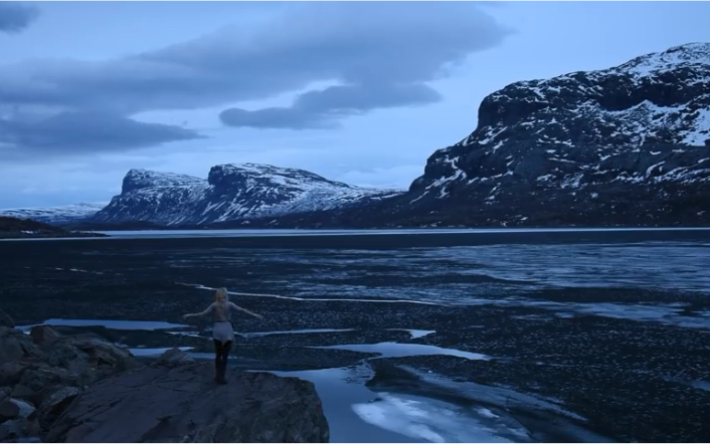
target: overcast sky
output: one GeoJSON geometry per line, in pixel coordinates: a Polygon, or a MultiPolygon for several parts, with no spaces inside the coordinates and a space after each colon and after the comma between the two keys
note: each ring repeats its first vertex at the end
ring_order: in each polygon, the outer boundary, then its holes
{"type": "Polygon", "coordinates": [[[223,163],[257,162],[304,169],[355,185],[404,188],[422,172],[428,156],[435,150],[459,141],[475,129],[478,105],[484,96],[514,81],[549,77],[572,71],[607,68],[640,55],[685,43],[710,41],[710,2],[438,2],[251,3],[247,2],[0,2],[0,208],[64,205],[79,202],[105,202],[119,192],[123,175],[132,167],[205,176],[211,166],[223,163]]]}

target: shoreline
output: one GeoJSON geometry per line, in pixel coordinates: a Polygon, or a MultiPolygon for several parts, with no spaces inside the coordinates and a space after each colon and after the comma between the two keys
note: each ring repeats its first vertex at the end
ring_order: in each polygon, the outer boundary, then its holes
{"type": "Polygon", "coordinates": [[[29,248],[49,249],[60,248],[67,244],[81,244],[86,248],[101,247],[118,243],[131,248],[157,248],[178,240],[186,248],[200,247],[211,248],[265,248],[374,249],[418,248],[427,247],[456,247],[504,244],[619,243],[678,241],[710,242],[710,228],[648,228],[644,229],[598,229],[580,230],[572,229],[538,230],[515,229],[505,230],[441,231],[423,232],[419,231],[373,232],[365,231],[357,233],[346,232],[316,233],[273,233],[263,232],[240,235],[232,230],[210,233],[206,235],[195,232],[173,235],[168,234],[124,235],[113,233],[99,237],[89,237],[2,239],[8,246],[22,244],[21,250],[29,248]]]}

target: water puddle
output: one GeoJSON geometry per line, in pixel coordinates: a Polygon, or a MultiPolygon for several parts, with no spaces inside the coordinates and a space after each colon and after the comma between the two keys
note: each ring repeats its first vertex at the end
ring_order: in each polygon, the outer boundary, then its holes
{"type": "Polygon", "coordinates": [[[417,339],[425,337],[432,334],[437,332],[434,330],[407,329],[401,328],[392,328],[388,331],[404,331],[409,333],[411,339],[417,339]]]}
{"type": "Polygon", "coordinates": [[[262,337],[276,335],[283,335],[306,334],[331,333],[351,332],[356,330],[352,328],[346,329],[329,329],[325,328],[323,329],[302,329],[298,330],[276,331],[259,332],[255,332],[237,333],[245,338],[258,337],[262,337]]]}
{"type": "Polygon", "coordinates": [[[270,372],[280,376],[295,377],[313,382],[322,401],[325,415],[329,423],[331,435],[330,442],[361,442],[365,443],[396,442],[525,442],[530,441],[525,429],[484,408],[465,407],[438,400],[420,396],[371,391],[363,383],[373,375],[369,367],[350,369],[333,369],[285,372],[276,371],[270,372]],[[370,374],[362,374],[363,369],[370,374]]]}
{"type": "MultiPolygon", "coordinates": [[[[158,357],[167,351],[173,348],[129,348],[128,350],[136,357],[158,357]]],[[[192,347],[178,347],[182,351],[188,351],[192,350],[192,347]]]]}
{"type": "Polygon", "coordinates": [[[488,360],[491,358],[482,354],[474,353],[453,349],[443,348],[431,345],[387,342],[372,344],[350,344],[327,346],[316,346],[310,348],[343,350],[367,353],[379,353],[378,358],[395,358],[415,356],[436,355],[442,355],[459,357],[471,360],[488,360]]]}
{"type": "Polygon", "coordinates": [[[38,324],[16,327],[23,331],[29,331],[32,327],[42,325],[76,327],[104,327],[108,329],[119,330],[164,330],[182,328],[187,328],[190,326],[157,321],[142,321],[120,320],[101,320],[79,319],[56,319],[52,318],[38,324]]]}
{"type": "Polygon", "coordinates": [[[434,399],[411,395],[380,392],[377,401],[373,402],[355,404],[351,407],[363,421],[381,428],[405,435],[415,442],[427,441],[440,443],[451,442],[485,442],[490,443],[527,442],[531,440],[523,427],[512,428],[502,420],[500,416],[492,413],[489,409],[465,407],[434,399]]]}

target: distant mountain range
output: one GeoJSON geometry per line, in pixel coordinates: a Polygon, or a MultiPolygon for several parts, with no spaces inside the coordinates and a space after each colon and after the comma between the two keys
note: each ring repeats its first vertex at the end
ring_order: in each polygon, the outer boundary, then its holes
{"type": "Polygon", "coordinates": [[[13,209],[0,210],[0,216],[4,216],[21,219],[30,219],[36,221],[57,225],[64,225],[77,222],[85,219],[93,215],[104,207],[106,204],[89,204],[81,203],[72,205],[52,207],[13,209]]]}
{"type": "MultiPolygon", "coordinates": [[[[131,169],[124,179],[122,192],[101,210],[82,219],[89,224],[149,224],[153,226],[324,228],[467,226],[710,226],[710,43],[693,43],[646,55],[605,70],[571,73],[549,79],[516,82],[487,96],[479,107],[477,128],[459,143],[436,151],[428,158],[423,174],[405,191],[364,189],[329,180],[304,170],[252,164],[214,166],[206,180],[182,175],[131,169]]],[[[49,212],[37,215],[47,222],[49,212]]]]}

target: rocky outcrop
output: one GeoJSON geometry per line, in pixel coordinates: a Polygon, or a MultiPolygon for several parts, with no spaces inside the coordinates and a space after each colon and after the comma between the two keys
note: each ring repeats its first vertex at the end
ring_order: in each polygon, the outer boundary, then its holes
{"type": "Polygon", "coordinates": [[[533,221],[567,225],[666,224],[673,219],[690,225],[709,224],[710,154],[704,145],[710,134],[710,44],[690,44],[637,58],[619,66],[604,70],[572,73],[549,79],[514,83],[486,97],[479,108],[478,126],[474,132],[454,146],[437,151],[428,160],[424,175],[413,182],[408,198],[409,205],[438,209],[442,202],[456,207],[458,211],[483,224],[528,224],[533,221]]]}
{"type": "Polygon", "coordinates": [[[184,175],[137,170],[132,170],[125,176],[121,194],[113,198],[109,204],[87,221],[97,224],[105,223],[120,224],[140,222],[169,226],[184,225],[201,225],[223,221],[238,220],[248,221],[253,218],[317,211],[361,204],[399,193],[386,190],[365,189],[329,180],[305,170],[254,164],[227,164],[212,167],[206,180],[184,175]]]}
{"type": "Polygon", "coordinates": [[[329,432],[320,401],[312,384],[293,378],[283,378],[267,373],[231,373],[227,386],[214,384],[212,366],[208,363],[198,363],[178,349],[170,350],[148,365],[140,364],[131,353],[93,334],[62,335],[49,326],[34,326],[29,334],[6,327],[0,327],[0,442],[38,442],[42,441],[63,442],[328,442],[329,432]]]}
{"type": "Polygon", "coordinates": [[[42,429],[47,429],[77,395],[94,382],[138,366],[136,359],[127,351],[93,335],[62,336],[47,325],[33,328],[28,336],[19,330],[0,326],[0,441],[38,435],[42,429]]]}
{"type": "Polygon", "coordinates": [[[295,378],[284,378],[266,373],[228,373],[229,385],[219,386],[214,384],[212,370],[209,364],[184,363],[177,365],[171,364],[146,367],[100,382],[79,395],[52,427],[46,437],[47,442],[328,442],[329,430],[320,401],[312,384],[295,378]]]}

